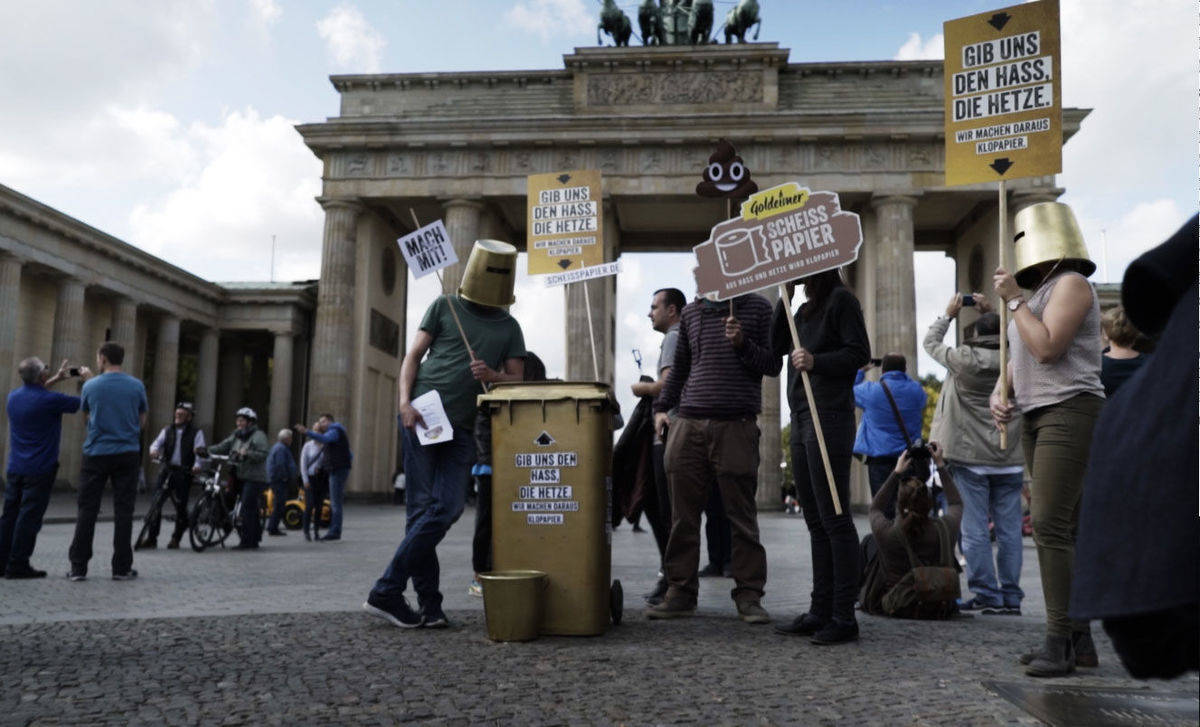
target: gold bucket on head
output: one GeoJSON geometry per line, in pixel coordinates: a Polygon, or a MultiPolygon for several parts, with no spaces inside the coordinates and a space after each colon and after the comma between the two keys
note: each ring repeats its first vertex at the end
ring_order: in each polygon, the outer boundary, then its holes
{"type": "Polygon", "coordinates": [[[1078,264],[1077,269],[1086,277],[1095,272],[1096,266],[1090,259],[1083,237],[1072,210],[1068,205],[1057,202],[1046,202],[1033,205],[1018,212],[1014,219],[1014,277],[1021,288],[1034,289],[1041,281],[1041,274],[1035,268],[1039,263],[1072,261],[1078,264]]]}
{"type": "Polygon", "coordinates": [[[517,249],[511,244],[495,240],[486,239],[475,241],[464,272],[461,285],[458,290],[458,295],[465,300],[481,305],[492,307],[507,307],[515,302],[514,292],[517,260],[517,249]]]}

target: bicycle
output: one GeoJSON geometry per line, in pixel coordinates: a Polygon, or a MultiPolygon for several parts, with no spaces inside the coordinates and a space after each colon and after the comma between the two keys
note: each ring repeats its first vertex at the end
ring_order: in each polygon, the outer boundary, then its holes
{"type": "Polygon", "coordinates": [[[233,514],[226,506],[224,477],[230,464],[230,456],[210,455],[206,459],[217,464],[211,474],[202,479],[203,490],[189,514],[189,539],[192,549],[199,552],[219,544],[222,545],[235,526],[233,514]]]}
{"type": "MultiPolygon", "coordinates": [[[[157,486],[144,519],[143,525],[134,543],[134,550],[147,548],[152,540],[157,541],[157,531],[152,539],[150,535],[152,523],[157,522],[160,526],[154,530],[161,530],[163,516],[163,507],[168,499],[176,504],[177,500],[174,492],[170,486],[170,476],[162,476],[162,468],[169,466],[159,459],[152,460],[159,466],[159,476],[161,483],[157,486]]],[[[175,515],[165,515],[167,521],[174,523],[175,515]]]]}

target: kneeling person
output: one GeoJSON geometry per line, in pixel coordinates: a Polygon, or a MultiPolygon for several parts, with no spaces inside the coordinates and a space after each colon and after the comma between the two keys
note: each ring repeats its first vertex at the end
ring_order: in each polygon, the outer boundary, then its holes
{"type": "Polygon", "coordinates": [[[523,380],[525,348],[521,327],[504,308],[512,304],[517,252],[513,246],[492,240],[476,241],[457,295],[440,296],[427,310],[402,365],[398,395],[406,484],[406,533],[388,567],[370,591],[364,609],[403,628],[447,626],[439,585],[439,567],[436,548],[464,508],[466,486],[475,457],[473,437],[477,395],[483,392],[482,383],[523,380]],[[454,431],[452,440],[426,446],[420,443],[414,427],[423,420],[411,401],[431,391],[437,391],[454,431]],[[420,612],[414,611],[404,595],[410,578],[417,596],[420,612]],[[469,349],[458,329],[456,316],[469,343],[469,349]]]}

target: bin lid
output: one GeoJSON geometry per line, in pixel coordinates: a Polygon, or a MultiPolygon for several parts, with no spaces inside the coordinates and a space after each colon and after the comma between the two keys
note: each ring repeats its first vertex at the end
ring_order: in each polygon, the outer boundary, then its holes
{"type": "Polygon", "coordinates": [[[590,401],[607,401],[615,412],[619,408],[610,386],[600,382],[579,382],[546,381],[542,382],[503,382],[494,384],[488,393],[479,395],[477,401],[478,406],[487,403],[501,403],[519,401],[535,401],[539,402],[563,400],[590,401]]]}

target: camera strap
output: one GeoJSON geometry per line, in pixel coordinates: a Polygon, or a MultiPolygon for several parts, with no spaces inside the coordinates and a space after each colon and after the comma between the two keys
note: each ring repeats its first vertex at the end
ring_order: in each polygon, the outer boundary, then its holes
{"type": "Polygon", "coordinates": [[[908,433],[898,407],[890,390],[886,383],[881,379],[879,383],[883,389],[886,395],[896,421],[900,428],[901,432],[905,439],[906,447],[911,446],[912,440],[908,433]]]}

